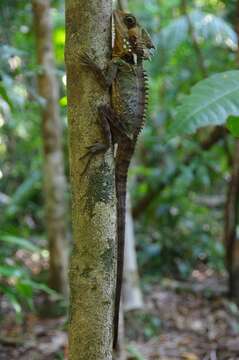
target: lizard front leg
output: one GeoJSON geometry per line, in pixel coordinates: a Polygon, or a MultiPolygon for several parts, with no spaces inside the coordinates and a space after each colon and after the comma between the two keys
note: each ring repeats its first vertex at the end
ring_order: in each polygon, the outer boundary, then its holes
{"type": "Polygon", "coordinates": [[[94,74],[96,78],[103,87],[108,88],[111,86],[117,74],[118,66],[118,61],[115,59],[110,61],[106,69],[104,70],[101,69],[98,64],[95,63],[88,53],[82,53],[80,56],[80,63],[81,65],[89,68],[94,74]]]}

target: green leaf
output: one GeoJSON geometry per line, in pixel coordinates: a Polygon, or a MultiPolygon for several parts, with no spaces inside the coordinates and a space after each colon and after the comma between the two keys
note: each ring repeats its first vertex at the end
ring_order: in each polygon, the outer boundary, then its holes
{"type": "Polygon", "coordinates": [[[129,354],[133,356],[135,360],[145,360],[145,359],[140,353],[137,348],[132,345],[129,345],[127,349],[129,353],[129,354]]]}
{"type": "Polygon", "coordinates": [[[1,98],[8,104],[11,109],[12,111],[14,107],[12,102],[4,86],[0,83],[0,98],[1,98]]]}
{"type": "MultiPolygon", "coordinates": [[[[231,26],[225,21],[219,17],[212,14],[206,13],[199,11],[192,11],[189,15],[191,21],[194,27],[195,34],[199,41],[206,40],[212,40],[215,45],[220,46],[228,47],[233,50],[237,50],[237,36],[235,32],[231,26]]],[[[163,47],[168,51],[175,51],[182,43],[188,39],[188,21],[185,15],[171,21],[167,27],[163,28],[160,33],[159,40],[159,46],[163,47]]]]}
{"type": "Polygon", "coordinates": [[[59,101],[60,105],[63,107],[67,106],[67,97],[66,96],[62,97],[59,101]]]}
{"type": "Polygon", "coordinates": [[[33,293],[33,289],[32,286],[25,281],[19,281],[16,285],[16,287],[17,293],[25,298],[32,298],[33,293]]]}
{"type": "Polygon", "coordinates": [[[20,304],[17,300],[12,294],[8,293],[5,295],[7,296],[15,311],[17,315],[18,321],[19,319],[20,317],[21,319],[21,313],[22,309],[20,304]]]}
{"type": "Polygon", "coordinates": [[[26,274],[25,273],[20,267],[19,267],[8,265],[3,265],[1,266],[0,267],[0,276],[5,277],[14,277],[18,278],[26,274]]]}
{"type": "Polygon", "coordinates": [[[31,243],[30,241],[23,238],[10,235],[0,235],[0,242],[2,241],[7,243],[9,244],[16,245],[21,248],[23,248],[32,252],[39,252],[40,250],[37,246],[31,243]]]}
{"type": "Polygon", "coordinates": [[[225,124],[228,117],[232,115],[235,116],[239,116],[239,71],[227,71],[227,72],[216,74],[205,80],[201,81],[192,88],[191,95],[185,97],[182,105],[178,107],[173,125],[169,129],[169,133],[168,138],[177,135],[185,133],[193,133],[199,128],[204,126],[225,124]]]}
{"type": "Polygon", "coordinates": [[[239,117],[232,116],[228,118],[227,123],[227,127],[232,134],[236,137],[239,137],[239,117]]]}
{"type": "Polygon", "coordinates": [[[180,44],[186,40],[188,32],[187,22],[186,21],[186,17],[183,16],[175,20],[172,20],[168,26],[163,28],[160,33],[159,36],[159,41],[158,46],[164,48],[168,51],[175,51],[180,44]]]}
{"type": "Polygon", "coordinates": [[[62,295],[57,293],[56,291],[50,288],[46,285],[42,283],[39,283],[30,279],[26,279],[25,281],[24,279],[24,283],[30,285],[34,291],[42,291],[46,293],[52,297],[53,299],[57,300],[62,299],[62,295]]]}
{"type": "Polygon", "coordinates": [[[16,292],[14,291],[16,290],[11,287],[1,284],[0,285],[0,291],[5,295],[9,302],[12,306],[15,311],[16,315],[16,318],[17,322],[21,323],[23,319],[22,307],[20,302],[19,301],[16,292]]]}
{"type": "Polygon", "coordinates": [[[28,306],[32,311],[34,310],[33,295],[33,290],[32,286],[25,281],[20,279],[16,285],[15,287],[19,298],[22,300],[24,300],[28,306]]]}
{"type": "Polygon", "coordinates": [[[25,181],[21,184],[20,184],[15,192],[12,196],[11,200],[7,208],[6,209],[6,215],[9,216],[15,216],[20,209],[20,206],[23,205],[24,201],[28,200],[32,194],[35,190],[38,183],[41,178],[42,175],[40,171],[34,171],[31,175],[27,177],[25,181]]]}

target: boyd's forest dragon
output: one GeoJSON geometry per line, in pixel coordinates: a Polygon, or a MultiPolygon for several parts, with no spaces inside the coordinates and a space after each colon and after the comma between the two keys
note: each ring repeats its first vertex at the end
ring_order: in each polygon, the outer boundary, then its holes
{"type": "Polygon", "coordinates": [[[110,89],[111,95],[111,106],[103,105],[99,106],[99,114],[103,131],[105,135],[105,144],[97,143],[89,147],[87,152],[83,157],[89,156],[85,171],[90,160],[94,155],[107,150],[111,146],[115,146],[116,152],[116,172],[115,176],[116,182],[117,210],[117,274],[115,304],[114,317],[114,335],[113,346],[115,350],[117,346],[119,313],[123,272],[124,255],[125,233],[125,212],[127,179],[127,175],[130,162],[133,155],[138,135],[144,124],[147,99],[147,77],[143,67],[143,60],[149,60],[151,57],[151,50],[154,46],[147,32],[139,24],[136,18],[131,14],[116,10],[112,16],[112,58],[106,70],[101,70],[99,66],[85,52],[81,57],[81,64],[88,67],[95,75],[99,82],[110,89]]]}

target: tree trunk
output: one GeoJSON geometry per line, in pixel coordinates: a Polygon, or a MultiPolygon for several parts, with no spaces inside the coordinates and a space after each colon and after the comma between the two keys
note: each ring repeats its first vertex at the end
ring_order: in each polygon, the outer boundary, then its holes
{"type": "Polygon", "coordinates": [[[118,0],[117,2],[117,6],[119,10],[123,11],[127,11],[128,9],[128,1],[126,0],[118,0]]]}
{"type": "Polygon", "coordinates": [[[238,300],[239,303],[239,242],[237,238],[237,233],[236,231],[238,215],[239,197],[239,140],[237,140],[235,146],[231,177],[228,188],[228,192],[226,208],[225,217],[225,237],[226,259],[226,263],[229,275],[229,292],[230,296],[238,300]]]}
{"type": "Polygon", "coordinates": [[[195,33],[194,25],[192,22],[189,14],[187,8],[188,7],[187,0],[181,0],[181,7],[182,13],[186,18],[187,23],[188,27],[188,33],[191,39],[194,50],[198,64],[198,66],[201,72],[203,78],[207,77],[208,76],[202,51],[199,43],[195,33]]]}
{"type": "Polygon", "coordinates": [[[50,5],[49,0],[33,0],[32,4],[36,35],[37,61],[39,66],[38,79],[38,88],[39,94],[44,102],[42,106],[42,130],[44,153],[44,192],[46,213],[45,215],[49,245],[50,263],[50,280],[49,278],[50,286],[67,296],[68,290],[67,272],[68,262],[67,225],[67,209],[65,196],[66,194],[66,179],[64,173],[64,167],[62,145],[61,141],[62,137],[62,132],[59,114],[58,101],[58,85],[55,73],[56,71],[54,60],[50,11],[50,5]]]}
{"type": "Polygon", "coordinates": [[[118,332],[118,342],[117,349],[114,353],[113,356],[113,360],[126,360],[127,358],[125,343],[125,333],[124,318],[124,314],[123,303],[121,300],[119,317],[118,332]]]}
{"type": "MultiPolygon", "coordinates": [[[[229,295],[233,298],[239,303],[239,240],[237,237],[238,209],[239,207],[239,140],[236,140],[232,163],[232,170],[231,177],[228,188],[227,201],[226,205],[225,218],[225,231],[224,238],[226,253],[226,265],[228,270],[229,280],[229,295]]],[[[238,46],[239,44],[239,0],[238,0],[236,5],[235,18],[235,29],[237,33],[238,37],[238,46]]],[[[239,51],[238,49],[237,58],[237,62],[239,66],[239,51]]]]}
{"type": "Polygon", "coordinates": [[[98,122],[99,118],[97,107],[101,104],[110,104],[109,92],[101,87],[92,73],[80,65],[80,54],[86,52],[94,56],[95,60],[101,67],[105,67],[110,56],[112,0],[66,0],[66,44],[65,53],[67,72],[67,84],[69,135],[70,163],[72,194],[72,212],[74,247],[72,253],[70,268],[70,286],[69,353],[69,360],[105,360],[112,359],[113,325],[113,315],[116,273],[116,203],[113,153],[111,149],[106,153],[93,156],[88,164],[89,157],[85,156],[88,147],[96,142],[105,143],[98,122]]]}
{"type": "Polygon", "coordinates": [[[124,267],[123,290],[123,300],[121,301],[120,310],[119,328],[117,353],[114,359],[121,360],[125,360],[127,357],[125,349],[125,342],[124,335],[125,331],[124,326],[124,318],[125,312],[140,309],[143,307],[143,303],[141,290],[139,284],[138,270],[137,263],[135,245],[135,241],[133,221],[131,211],[131,207],[130,203],[129,194],[127,194],[126,211],[126,218],[125,241],[125,256],[124,267]]]}
{"type": "Polygon", "coordinates": [[[124,311],[129,311],[139,309],[143,307],[143,303],[141,290],[139,284],[138,270],[137,263],[135,245],[135,241],[134,226],[132,217],[130,200],[128,194],[127,199],[126,227],[125,255],[124,273],[123,296],[123,305],[124,311]]]}

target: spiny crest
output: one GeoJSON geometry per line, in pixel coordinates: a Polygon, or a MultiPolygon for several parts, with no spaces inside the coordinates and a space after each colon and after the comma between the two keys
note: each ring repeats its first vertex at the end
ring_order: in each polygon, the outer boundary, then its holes
{"type": "Polygon", "coordinates": [[[144,69],[143,71],[144,87],[144,102],[145,100],[143,115],[143,122],[142,126],[143,128],[146,119],[148,103],[148,92],[149,90],[148,77],[147,73],[144,69]]]}
{"type": "Polygon", "coordinates": [[[136,138],[139,133],[140,133],[144,126],[146,118],[147,113],[148,97],[148,77],[146,71],[142,69],[143,70],[139,72],[138,75],[141,80],[142,86],[139,87],[139,90],[141,94],[141,98],[138,104],[139,108],[139,114],[138,123],[136,129],[136,138]]]}

